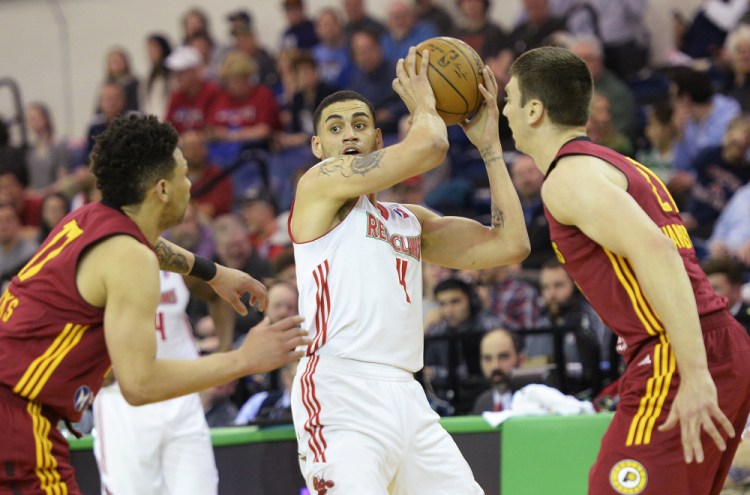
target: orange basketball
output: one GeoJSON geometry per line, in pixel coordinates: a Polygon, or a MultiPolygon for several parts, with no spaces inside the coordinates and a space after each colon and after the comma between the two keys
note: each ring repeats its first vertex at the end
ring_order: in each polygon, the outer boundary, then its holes
{"type": "Polygon", "coordinates": [[[421,63],[422,53],[425,49],[430,49],[430,57],[428,69],[428,78],[435,95],[437,111],[448,126],[462,122],[476,111],[484,99],[477,86],[484,83],[482,71],[484,67],[484,63],[474,49],[464,42],[458,39],[450,37],[435,37],[424,41],[417,46],[416,66],[418,71],[421,63]]]}

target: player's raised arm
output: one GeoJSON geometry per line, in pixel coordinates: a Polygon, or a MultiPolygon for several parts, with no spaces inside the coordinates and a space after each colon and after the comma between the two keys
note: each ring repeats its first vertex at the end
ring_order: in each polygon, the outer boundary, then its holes
{"type": "Polygon", "coordinates": [[[459,217],[441,217],[419,206],[409,206],[418,216],[423,227],[422,240],[422,250],[425,260],[444,266],[459,269],[475,269],[517,263],[528,257],[530,245],[520,201],[511,180],[503,157],[499,136],[499,111],[497,103],[498,86],[492,72],[485,66],[483,73],[487,86],[479,85],[484,101],[474,119],[461,125],[467,136],[480,152],[487,170],[491,194],[491,226],[487,227],[471,219],[459,217]]]}
{"type": "Polygon", "coordinates": [[[435,110],[435,98],[427,76],[427,51],[422,58],[420,70],[417,74],[415,48],[411,48],[405,62],[401,59],[397,64],[397,77],[393,82],[393,88],[400,96],[410,111],[411,127],[407,135],[400,143],[383,148],[381,131],[376,127],[373,109],[364,97],[354,92],[338,92],[323,101],[314,115],[315,135],[312,139],[312,152],[322,161],[308,171],[298,182],[292,226],[294,240],[309,240],[324,233],[334,226],[340,209],[351,199],[383,190],[409,177],[420,174],[437,166],[444,160],[448,147],[446,124],[435,110]]]}

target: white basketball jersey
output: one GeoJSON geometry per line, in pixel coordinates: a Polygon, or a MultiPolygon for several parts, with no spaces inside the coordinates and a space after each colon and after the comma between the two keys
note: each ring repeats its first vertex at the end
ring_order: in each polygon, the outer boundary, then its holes
{"type": "Polygon", "coordinates": [[[415,372],[423,367],[421,225],[415,215],[404,206],[394,203],[373,204],[363,195],[348,215],[339,225],[321,237],[309,242],[294,244],[297,278],[300,296],[299,307],[305,326],[313,340],[307,349],[307,355],[326,355],[366,362],[384,364],[415,372]]]}
{"type": "Polygon", "coordinates": [[[192,359],[197,358],[199,354],[193,337],[192,328],[185,312],[190,296],[189,291],[186,286],[181,275],[169,272],[160,271],[161,297],[157,310],[156,317],[157,359],[192,359]]]}

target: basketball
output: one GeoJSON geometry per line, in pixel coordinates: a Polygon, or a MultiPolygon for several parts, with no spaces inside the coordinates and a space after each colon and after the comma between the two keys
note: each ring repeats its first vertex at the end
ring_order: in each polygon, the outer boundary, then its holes
{"type": "Polygon", "coordinates": [[[450,37],[435,37],[424,41],[417,46],[416,67],[419,71],[422,57],[422,52],[426,49],[430,50],[428,73],[428,78],[436,99],[436,109],[447,125],[453,125],[462,122],[476,111],[484,99],[477,85],[485,83],[482,72],[484,63],[474,49],[464,42],[458,39],[450,37]]]}

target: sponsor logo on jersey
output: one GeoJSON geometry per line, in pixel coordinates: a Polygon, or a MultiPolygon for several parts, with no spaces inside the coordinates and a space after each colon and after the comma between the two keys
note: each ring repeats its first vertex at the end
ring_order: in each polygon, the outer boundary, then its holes
{"type": "Polygon", "coordinates": [[[161,293],[160,302],[160,304],[175,304],[177,301],[176,291],[174,289],[170,289],[170,290],[161,293]]]}
{"type": "Polygon", "coordinates": [[[417,260],[421,260],[421,240],[420,236],[405,236],[401,234],[390,234],[388,228],[381,220],[371,213],[367,213],[367,237],[381,240],[390,244],[395,252],[409,256],[417,260]]]}
{"type": "Polygon", "coordinates": [[[404,219],[405,219],[409,218],[409,214],[401,208],[399,207],[397,207],[393,210],[395,214],[404,219]]]}
{"type": "Polygon", "coordinates": [[[632,459],[626,459],[616,463],[610,472],[610,483],[612,487],[618,494],[629,495],[636,495],[640,494],[645,490],[648,480],[648,476],[645,467],[639,462],[632,459]]]}
{"type": "Polygon", "coordinates": [[[87,408],[93,401],[93,395],[91,389],[86,385],[82,385],[75,391],[73,401],[75,410],[80,412],[87,408]]]}
{"type": "Polygon", "coordinates": [[[322,477],[315,476],[313,479],[313,486],[316,491],[317,495],[325,495],[328,493],[328,489],[336,485],[332,480],[326,480],[322,477]]]}
{"type": "Polygon", "coordinates": [[[652,364],[652,362],[650,354],[648,354],[636,365],[639,366],[648,365],[652,364]]]}

